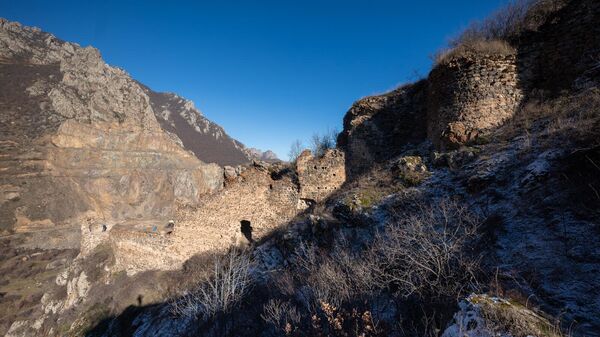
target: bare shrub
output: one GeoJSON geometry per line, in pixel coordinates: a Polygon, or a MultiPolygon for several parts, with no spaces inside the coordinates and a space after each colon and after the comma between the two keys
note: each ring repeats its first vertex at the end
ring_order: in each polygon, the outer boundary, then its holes
{"type": "Polygon", "coordinates": [[[310,145],[312,153],[316,157],[322,157],[326,151],[326,150],[335,148],[336,147],[338,132],[336,129],[328,129],[324,134],[314,133],[311,138],[310,145]]]}
{"type": "Polygon", "coordinates": [[[196,287],[181,297],[172,301],[171,306],[171,312],[177,315],[182,315],[188,317],[193,317],[202,316],[207,319],[212,317],[218,313],[226,313],[230,311],[248,291],[252,282],[250,271],[252,265],[252,261],[249,254],[233,249],[226,254],[221,256],[217,255],[214,257],[211,268],[206,272],[198,274],[199,279],[196,287]]]}
{"type": "Polygon", "coordinates": [[[297,308],[289,302],[284,302],[277,299],[271,299],[263,306],[263,312],[260,317],[266,322],[270,324],[278,330],[282,331],[287,335],[291,334],[298,326],[301,320],[301,316],[297,308]]]}
{"type": "Polygon", "coordinates": [[[373,245],[374,260],[379,261],[376,277],[382,288],[391,285],[397,286],[399,295],[407,297],[413,295],[421,297],[444,298],[460,296],[476,285],[476,274],[478,270],[479,259],[469,254],[470,249],[469,245],[475,241],[479,222],[478,218],[464,207],[452,201],[442,201],[437,205],[419,207],[418,211],[396,215],[393,222],[387,226],[384,232],[378,234],[373,245]]]}
{"type": "Polygon", "coordinates": [[[369,260],[370,255],[355,254],[344,244],[343,239],[334,245],[332,251],[328,254],[311,245],[301,244],[296,251],[297,257],[297,265],[302,273],[300,277],[307,286],[308,294],[307,305],[313,309],[319,306],[321,302],[329,303],[335,306],[339,306],[373,290],[376,282],[372,279],[373,261],[369,260]]]}
{"type": "Polygon", "coordinates": [[[303,145],[301,141],[299,140],[295,140],[291,145],[288,155],[289,162],[294,163],[296,162],[296,160],[303,150],[303,145]]]}

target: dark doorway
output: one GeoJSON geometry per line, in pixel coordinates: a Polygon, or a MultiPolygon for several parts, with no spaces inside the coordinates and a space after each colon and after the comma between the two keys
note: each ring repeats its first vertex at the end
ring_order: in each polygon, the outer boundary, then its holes
{"type": "Polygon", "coordinates": [[[252,231],[251,222],[247,220],[241,220],[240,222],[241,226],[240,231],[241,229],[241,232],[246,238],[249,242],[253,242],[252,235],[252,231]]]}

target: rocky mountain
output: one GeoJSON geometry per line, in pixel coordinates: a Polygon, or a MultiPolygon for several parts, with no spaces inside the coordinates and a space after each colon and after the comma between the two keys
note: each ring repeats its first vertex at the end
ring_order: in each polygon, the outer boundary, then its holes
{"type": "Polygon", "coordinates": [[[191,101],[172,93],[157,93],[145,86],[141,85],[148,97],[153,110],[159,123],[164,130],[178,137],[185,148],[191,151],[201,160],[208,163],[216,163],[220,165],[239,165],[250,161],[255,158],[250,156],[245,146],[225,133],[223,128],[204,117],[191,101]]]}
{"type": "Polygon", "coordinates": [[[194,203],[200,195],[220,188],[222,177],[221,169],[216,165],[203,163],[186,149],[177,135],[165,132],[156,117],[152,101],[144,89],[124,71],[105,64],[97,50],[90,47],[82,48],[74,44],[61,41],[52,35],[2,19],[0,26],[2,93],[2,121],[3,171],[1,176],[3,189],[17,196],[12,202],[2,204],[2,229],[9,232],[32,226],[46,227],[60,225],[83,216],[107,220],[158,216],[167,217],[176,198],[194,203]]]}
{"type": "MultiPolygon", "coordinates": [[[[254,155],[240,143],[227,135],[222,128],[204,117],[191,102],[173,94],[155,92],[131,78],[124,70],[106,65],[97,49],[63,41],[38,29],[0,19],[0,231],[5,257],[23,249],[42,249],[37,254],[38,258],[61,257],[57,267],[70,265],[76,256],[83,257],[105,242],[108,237],[94,235],[112,230],[128,237],[142,233],[147,226],[163,225],[175,216],[177,204],[198,205],[205,196],[223,188],[223,169],[217,165],[237,165],[255,160],[254,155]]],[[[32,280],[8,272],[0,285],[0,294],[17,299],[32,290],[22,287],[32,280]]],[[[0,311],[0,333],[6,333],[13,316],[19,314],[12,305],[20,305],[25,312],[38,304],[37,296],[35,301],[24,304],[9,300],[0,311]]],[[[72,275],[81,286],[68,289],[69,299],[61,305],[61,312],[74,306],[92,279],[81,279],[81,270],[76,267],[72,275]]],[[[12,268],[10,258],[1,262],[1,268],[12,268]]],[[[48,290],[57,285],[54,281],[39,288],[48,290]]],[[[48,274],[57,277],[58,268],[52,268],[48,274]]]]}
{"type": "Polygon", "coordinates": [[[269,162],[273,162],[278,161],[280,160],[274,152],[270,150],[264,151],[264,152],[258,149],[254,148],[246,148],[245,151],[246,155],[250,158],[254,160],[264,161],[269,162]]]}

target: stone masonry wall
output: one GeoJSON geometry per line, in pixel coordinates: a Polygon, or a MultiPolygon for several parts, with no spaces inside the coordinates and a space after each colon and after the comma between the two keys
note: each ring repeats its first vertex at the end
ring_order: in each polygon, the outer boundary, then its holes
{"type": "Polygon", "coordinates": [[[347,176],[356,176],[366,171],[376,162],[382,162],[400,154],[407,143],[419,143],[426,138],[426,108],[427,81],[423,80],[416,83],[402,86],[390,92],[380,95],[365,97],[354,103],[343,119],[344,127],[338,138],[338,146],[345,152],[346,168],[347,176]]]}
{"type": "Polygon", "coordinates": [[[600,84],[600,1],[594,0],[570,0],[566,6],[558,11],[543,25],[536,31],[527,33],[517,41],[519,74],[521,81],[529,89],[541,89],[551,94],[559,94],[563,90],[568,90],[583,86],[590,80],[600,84]]]}
{"type": "Polygon", "coordinates": [[[327,150],[322,158],[315,158],[309,150],[305,150],[297,159],[296,163],[300,189],[299,198],[318,202],[322,201],[341,186],[346,181],[344,153],[336,149],[327,150]]]}
{"type": "Polygon", "coordinates": [[[515,55],[467,55],[458,57],[439,65],[433,69],[429,76],[429,85],[427,119],[427,132],[429,138],[437,148],[444,149],[456,147],[477,137],[479,133],[500,125],[513,116],[520,104],[523,95],[519,82],[515,55]]]}
{"type": "Polygon", "coordinates": [[[222,251],[234,245],[245,245],[262,238],[278,227],[286,223],[299,213],[298,204],[298,187],[289,176],[274,177],[266,167],[249,167],[241,173],[238,178],[230,180],[223,189],[213,194],[202,196],[198,205],[181,205],[177,208],[174,227],[171,233],[167,234],[161,225],[157,233],[148,233],[147,229],[133,233],[127,233],[125,229],[133,226],[121,226],[119,231],[111,230],[110,240],[115,252],[116,270],[125,270],[130,274],[152,269],[168,270],[180,268],[182,263],[195,254],[222,251]],[[249,238],[242,232],[242,220],[250,222],[249,238]]]}

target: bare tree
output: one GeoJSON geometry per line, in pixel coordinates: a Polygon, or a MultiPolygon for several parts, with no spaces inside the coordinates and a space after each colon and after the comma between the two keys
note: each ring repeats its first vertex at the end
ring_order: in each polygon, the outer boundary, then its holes
{"type": "Polygon", "coordinates": [[[338,131],[335,129],[329,129],[323,134],[315,133],[312,135],[310,144],[311,146],[311,150],[315,157],[319,157],[323,156],[326,150],[331,149],[336,147],[338,131]]]}
{"type": "Polygon", "coordinates": [[[303,150],[303,145],[301,141],[297,139],[291,145],[288,155],[289,162],[294,163],[303,150]]]}

